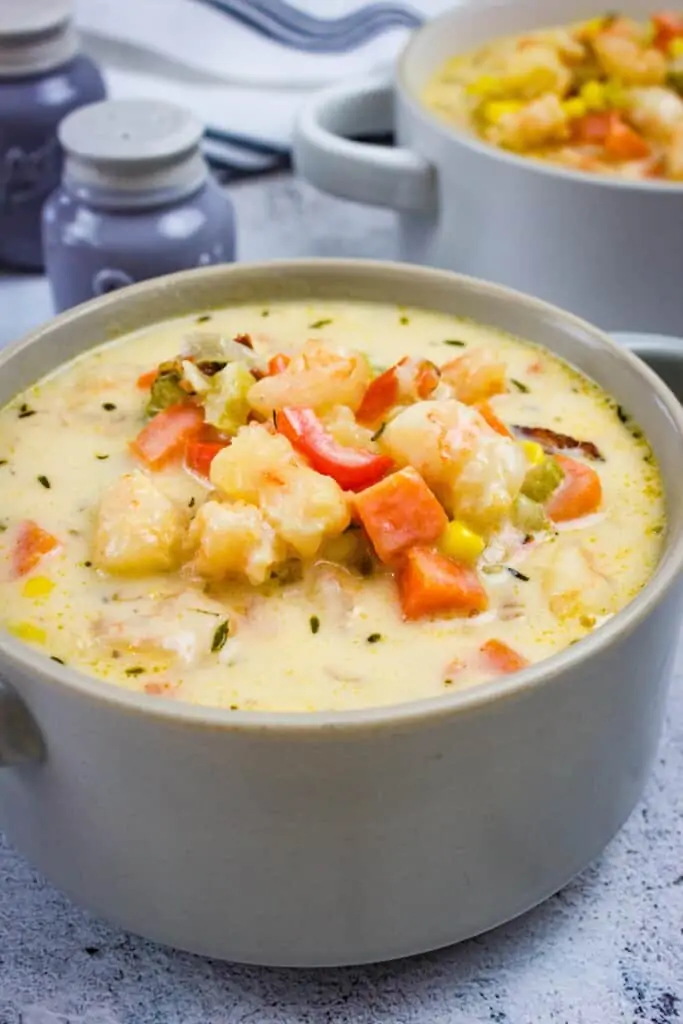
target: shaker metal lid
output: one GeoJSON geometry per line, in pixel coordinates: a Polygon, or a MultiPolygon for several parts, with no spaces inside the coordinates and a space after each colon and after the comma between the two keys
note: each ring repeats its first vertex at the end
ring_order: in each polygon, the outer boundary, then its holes
{"type": "Polygon", "coordinates": [[[77,41],[72,22],[73,6],[71,0],[0,0],[0,77],[13,77],[46,71],[70,60],[77,52],[77,41]]]}
{"type": "Polygon", "coordinates": [[[174,104],[156,100],[132,99],[128,100],[106,100],[83,107],[69,114],[59,126],[58,136],[66,154],[65,181],[74,186],[94,187],[129,194],[161,189],[190,191],[206,178],[207,168],[199,150],[203,129],[198,119],[189,111],[174,104]]]}

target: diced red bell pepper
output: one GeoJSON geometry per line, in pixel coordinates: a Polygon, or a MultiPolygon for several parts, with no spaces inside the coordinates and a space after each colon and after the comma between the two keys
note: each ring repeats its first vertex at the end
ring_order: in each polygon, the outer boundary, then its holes
{"type": "Polygon", "coordinates": [[[678,12],[669,10],[659,12],[653,15],[652,20],[655,32],[653,45],[664,52],[667,52],[670,44],[674,39],[683,37],[683,17],[678,12]]]}
{"type": "Polygon", "coordinates": [[[344,490],[361,490],[380,480],[395,465],[390,457],[342,445],[328,432],[312,409],[285,407],[276,413],[276,429],[291,442],[294,447],[307,457],[313,468],[322,474],[332,477],[344,490]]]}
{"type": "Polygon", "coordinates": [[[188,469],[200,476],[209,479],[210,467],[215,456],[227,446],[228,442],[215,442],[198,440],[188,442],[185,451],[185,464],[188,469]]]}

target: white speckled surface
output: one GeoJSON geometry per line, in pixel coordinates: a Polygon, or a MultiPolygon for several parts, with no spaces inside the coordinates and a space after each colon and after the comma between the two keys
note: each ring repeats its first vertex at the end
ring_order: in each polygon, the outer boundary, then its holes
{"type": "MultiPolygon", "coordinates": [[[[681,656],[671,696],[666,733],[646,797],[601,860],[543,907],[492,933],[448,950],[405,961],[368,968],[319,971],[265,970],[221,964],[166,950],[110,928],[76,907],[38,877],[0,838],[0,1024],[355,1024],[623,1024],[671,1024],[683,1018],[683,662],[681,656]]],[[[392,216],[324,198],[286,178],[251,182],[234,189],[242,260],[294,255],[392,256],[392,216]]],[[[0,277],[0,344],[49,315],[46,288],[40,279],[0,277]]]]}

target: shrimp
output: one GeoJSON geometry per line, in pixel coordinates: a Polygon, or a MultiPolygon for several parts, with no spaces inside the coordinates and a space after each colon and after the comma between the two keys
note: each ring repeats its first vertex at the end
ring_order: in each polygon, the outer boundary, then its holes
{"type": "Polygon", "coordinates": [[[550,610],[559,620],[580,618],[584,616],[605,614],[609,609],[614,592],[613,583],[599,571],[588,552],[578,544],[557,549],[552,547],[548,550],[550,555],[542,574],[542,587],[548,599],[550,610]]]}
{"type": "Polygon", "coordinates": [[[491,429],[478,412],[455,400],[421,402],[402,411],[387,425],[382,438],[383,447],[401,464],[413,466],[435,492],[451,515],[461,519],[484,531],[494,529],[509,511],[520,490],[527,468],[526,458],[522,449],[514,440],[503,437],[491,429]]]}
{"type": "Polygon", "coordinates": [[[277,536],[258,508],[243,502],[224,504],[210,500],[201,507],[191,525],[188,537],[188,547],[195,552],[192,568],[201,576],[217,580],[234,575],[245,575],[253,585],[264,583],[274,566],[285,558],[286,552],[284,543],[277,536]]]}
{"type": "Polygon", "coordinates": [[[373,440],[373,431],[359,424],[350,409],[346,406],[338,406],[324,419],[325,427],[337,442],[345,446],[365,449],[371,451],[377,451],[377,446],[373,440]]]}
{"type": "Polygon", "coordinates": [[[504,113],[494,125],[487,129],[486,136],[491,142],[510,149],[523,151],[535,147],[563,141],[569,137],[569,121],[559,97],[553,93],[547,92],[519,109],[504,113]]]}
{"type": "Polygon", "coordinates": [[[273,435],[262,425],[253,424],[240,430],[229,447],[218,453],[211,464],[210,477],[221,498],[231,501],[243,501],[257,507],[280,539],[302,558],[314,557],[324,539],[341,534],[350,522],[348,499],[333,478],[321,475],[303,463],[289,442],[280,435],[273,435]]]}
{"type": "Polygon", "coordinates": [[[319,341],[309,340],[305,345],[299,355],[295,356],[283,372],[266,377],[254,384],[247,395],[250,406],[262,416],[269,417],[273,411],[288,405],[309,407],[319,412],[324,412],[337,405],[345,405],[354,410],[359,406],[372,375],[371,368],[365,356],[359,352],[323,345],[319,341]]]}
{"type": "Polygon", "coordinates": [[[600,65],[607,75],[618,79],[626,86],[659,86],[665,81],[667,70],[666,56],[659,50],[653,47],[645,47],[637,41],[613,30],[609,30],[599,34],[593,41],[593,48],[600,65]]]}
{"type": "Polygon", "coordinates": [[[487,399],[505,391],[505,363],[492,357],[483,350],[468,353],[444,365],[441,369],[441,380],[450,386],[452,395],[460,401],[468,405],[487,399]]]}
{"type": "MultiPolygon", "coordinates": [[[[106,605],[100,616],[93,624],[93,639],[99,644],[119,652],[155,656],[163,662],[179,661],[188,665],[196,664],[202,657],[210,653],[212,636],[218,622],[226,617],[225,606],[208,598],[192,587],[179,594],[162,600],[151,597],[138,599],[136,603],[137,614],[131,614],[124,603],[113,601],[106,605]]],[[[234,616],[230,614],[231,628],[234,628],[234,616]]]]}
{"type": "Polygon", "coordinates": [[[644,88],[634,88],[627,93],[627,115],[632,124],[647,136],[666,143],[670,141],[678,128],[683,122],[683,100],[669,89],[653,86],[644,88]]]}
{"type": "Polygon", "coordinates": [[[527,44],[512,53],[501,70],[500,79],[501,92],[509,99],[533,100],[548,92],[562,97],[569,88],[571,81],[571,72],[563,64],[556,45],[530,40],[527,44]]]}
{"type": "Polygon", "coordinates": [[[119,478],[104,491],[97,513],[92,550],[92,561],[96,567],[115,574],[136,575],[174,570],[180,562],[182,545],[187,520],[186,514],[142,472],[137,470],[119,478]]]}

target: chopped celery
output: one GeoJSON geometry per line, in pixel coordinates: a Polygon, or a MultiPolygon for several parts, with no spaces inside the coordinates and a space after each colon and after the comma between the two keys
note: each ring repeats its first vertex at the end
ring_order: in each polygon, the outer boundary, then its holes
{"type": "Polygon", "coordinates": [[[222,370],[211,378],[211,388],[204,399],[206,422],[216,427],[224,433],[233,434],[246,423],[250,410],[247,395],[254,382],[254,377],[243,363],[234,362],[229,364],[222,370]]]}
{"type": "Polygon", "coordinates": [[[556,460],[551,457],[547,457],[540,463],[530,469],[527,473],[521,488],[522,494],[533,501],[541,503],[545,502],[562,481],[564,474],[556,460]]]}
{"type": "Polygon", "coordinates": [[[514,502],[512,513],[513,522],[518,528],[526,533],[535,533],[546,529],[549,523],[542,505],[521,493],[514,502]]]}
{"type": "Polygon", "coordinates": [[[181,387],[182,375],[180,370],[174,362],[169,364],[161,364],[156,378],[151,387],[149,399],[146,408],[146,413],[150,417],[171,406],[183,401],[188,397],[187,392],[181,387]]]}

